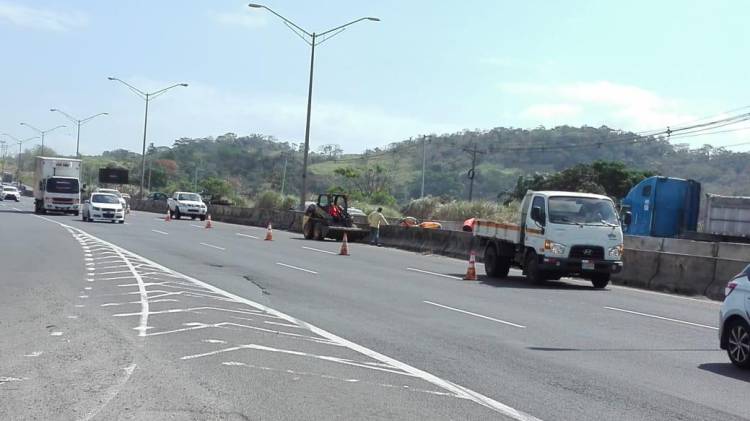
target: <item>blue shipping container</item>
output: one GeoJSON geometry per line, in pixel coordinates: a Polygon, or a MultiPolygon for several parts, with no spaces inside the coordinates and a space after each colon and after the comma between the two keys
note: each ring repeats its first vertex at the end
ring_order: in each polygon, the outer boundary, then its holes
{"type": "Polygon", "coordinates": [[[622,210],[632,212],[631,224],[625,227],[625,234],[632,235],[663,237],[675,237],[684,232],[696,230],[699,211],[701,185],[697,181],[655,176],[647,178],[632,188],[622,202],[622,210]]]}

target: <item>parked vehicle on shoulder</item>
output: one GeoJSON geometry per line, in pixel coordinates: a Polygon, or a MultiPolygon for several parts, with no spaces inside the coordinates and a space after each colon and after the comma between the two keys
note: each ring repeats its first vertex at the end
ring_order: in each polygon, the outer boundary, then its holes
{"type": "MultiPolygon", "coordinates": [[[[474,224],[474,232],[484,253],[485,270],[489,277],[506,278],[512,265],[522,268],[526,277],[535,282],[542,282],[546,280],[557,280],[564,276],[579,276],[590,280],[595,288],[605,288],[609,282],[611,274],[622,271],[623,233],[613,201],[605,196],[585,193],[546,191],[528,191],[522,203],[520,221],[516,224],[477,219],[474,224]]],[[[624,218],[629,220],[630,213],[624,218]]]]}
{"type": "Polygon", "coordinates": [[[14,200],[19,203],[21,194],[15,186],[4,185],[0,194],[0,200],[14,200]]]}
{"type": "Polygon", "coordinates": [[[207,207],[198,193],[188,192],[175,192],[172,197],[167,200],[170,215],[174,219],[179,219],[183,216],[187,216],[193,219],[199,218],[202,222],[206,219],[207,207]]]}
{"type": "Polygon", "coordinates": [[[146,198],[147,200],[156,201],[167,201],[169,196],[165,193],[161,192],[153,192],[148,194],[146,198]]]}
{"type": "Polygon", "coordinates": [[[725,299],[720,309],[719,339],[721,348],[727,351],[730,361],[738,367],[750,370],[750,264],[729,282],[725,290],[725,299]]]}
{"type": "Polygon", "coordinates": [[[90,222],[100,220],[122,223],[125,223],[125,209],[120,199],[116,194],[96,192],[92,194],[90,199],[85,201],[82,207],[82,220],[90,222]]]}

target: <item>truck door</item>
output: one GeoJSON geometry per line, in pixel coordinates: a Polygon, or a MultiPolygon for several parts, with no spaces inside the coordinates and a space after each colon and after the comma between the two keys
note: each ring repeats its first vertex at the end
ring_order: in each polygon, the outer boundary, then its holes
{"type": "Polygon", "coordinates": [[[544,252],[544,226],[546,225],[547,215],[547,208],[544,196],[534,196],[525,221],[524,232],[524,244],[526,247],[533,248],[538,254],[544,252]],[[534,207],[539,207],[542,213],[541,218],[541,222],[532,219],[532,211],[534,207]]]}

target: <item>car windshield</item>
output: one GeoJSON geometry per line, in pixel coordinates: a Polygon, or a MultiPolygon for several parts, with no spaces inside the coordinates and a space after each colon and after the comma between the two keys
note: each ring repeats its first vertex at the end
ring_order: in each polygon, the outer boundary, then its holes
{"type": "Polygon", "coordinates": [[[551,223],[566,224],[605,225],[619,225],[617,214],[611,201],[606,199],[579,197],[570,197],[554,196],[549,198],[548,204],[549,212],[549,219],[551,223]]]}
{"type": "Polygon", "coordinates": [[[3,191],[11,192],[15,192],[18,190],[14,187],[3,187],[3,191]]]}
{"type": "Polygon", "coordinates": [[[117,204],[119,203],[119,199],[115,196],[107,194],[93,194],[91,200],[92,203],[117,204]]]}
{"type": "Polygon", "coordinates": [[[47,192],[54,193],[65,193],[74,194],[79,192],[79,183],[77,179],[65,178],[51,178],[47,180],[46,188],[47,192]]]}
{"type": "Polygon", "coordinates": [[[186,193],[184,194],[179,194],[178,196],[178,200],[187,201],[201,201],[200,196],[197,194],[190,193],[186,193]]]}
{"type": "Polygon", "coordinates": [[[103,193],[113,194],[119,197],[121,196],[121,193],[119,191],[112,189],[99,189],[98,192],[103,193]]]}

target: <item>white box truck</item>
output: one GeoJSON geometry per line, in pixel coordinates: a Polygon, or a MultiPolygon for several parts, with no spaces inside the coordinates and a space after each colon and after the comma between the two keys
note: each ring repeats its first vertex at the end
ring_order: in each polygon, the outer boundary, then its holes
{"type": "Polygon", "coordinates": [[[57,212],[68,213],[78,216],[80,207],[80,180],[81,161],[77,159],[42,157],[36,157],[36,163],[34,177],[34,185],[35,213],[57,212]]]}
{"type": "Polygon", "coordinates": [[[610,274],[622,271],[623,235],[620,222],[612,200],[605,196],[574,192],[528,191],[522,203],[519,224],[480,220],[475,220],[473,231],[480,247],[484,252],[485,271],[489,277],[507,278],[510,266],[522,267],[525,275],[533,281],[556,280],[564,276],[575,275],[590,279],[595,288],[603,288],[609,283],[610,274]]]}

